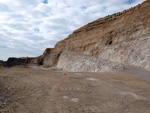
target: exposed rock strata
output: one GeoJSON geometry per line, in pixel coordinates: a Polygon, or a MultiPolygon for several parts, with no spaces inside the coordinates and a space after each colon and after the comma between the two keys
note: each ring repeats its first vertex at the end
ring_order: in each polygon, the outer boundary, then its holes
{"type": "Polygon", "coordinates": [[[0,61],[0,67],[10,67],[22,65],[31,64],[37,64],[35,65],[40,64],[38,57],[34,58],[30,58],[26,57],[19,58],[11,57],[10,59],[9,57],[7,61],[0,61]],[[37,60],[38,60],[38,61],[37,62],[37,60]],[[35,61],[35,62],[34,63],[34,61],[35,61]]]}
{"type": "Polygon", "coordinates": [[[79,53],[68,51],[64,51],[61,55],[59,59],[59,61],[57,65],[57,68],[61,68],[68,71],[77,72],[77,71],[80,72],[107,72],[122,70],[123,68],[123,66],[117,63],[115,63],[99,58],[97,58],[89,56],[79,53]]]}
{"type": "Polygon", "coordinates": [[[150,0],[146,0],[146,1],[139,5],[135,7],[128,10],[101,18],[82,27],[76,30],[70,35],[65,39],[61,41],[56,44],[55,48],[50,48],[46,49],[44,53],[40,56],[35,58],[29,58],[26,60],[26,64],[34,64],[39,65],[52,66],[57,65],[57,67],[72,71],[113,71],[123,66],[132,66],[144,69],[145,70],[150,70],[150,46],[149,48],[150,42],[150,0]],[[68,52],[62,52],[66,49],[68,52]],[[70,53],[69,51],[74,51],[70,53]],[[82,54],[77,53],[83,53],[82,54]],[[118,68],[115,67],[118,66],[118,68]],[[108,67],[108,69],[105,68],[108,67]]]}
{"type": "MultiPolygon", "coordinates": [[[[107,17],[101,18],[82,27],[77,30],[75,30],[73,34],[70,35],[65,39],[57,43],[55,47],[54,52],[57,53],[64,50],[77,51],[83,52],[89,50],[94,46],[100,41],[104,41],[101,43],[106,44],[104,47],[109,46],[111,43],[111,39],[113,43],[113,41],[117,32],[118,36],[120,35],[120,39],[119,40],[125,41],[129,35],[133,33],[138,31],[137,26],[142,25],[144,26],[142,27],[147,27],[144,25],[150,24],[148,21],[150,17],[150,12],[148,11],[150,8],[150,2],[148,1],[147,1],[142,4],[135,7],[129,10],[122,12],[121,15],[117,16],[117,19],[110,21],[108,21],[102,24],[99,24],[107,18],[109,18],[113,16],[114,15],[111,15],[107,17]],[[108,42],[105,42],[106,41],[108,42]]],[[[115,44],[114,42],[113,44],[115,44]]]]}
{"type": "MultiPolygon", "coordinates": [[[[150,0],[148,0],[135,7],[121,13],[120,14],[115,20],[109,21],[102,24],[97,24],[100,22],[106,19],[106,17],[95,21],[82,27],[77,30],[66,39],[58,43],[55,47],[55,49],[56,53],[63,50],[67,50],[72,51],[81,52],[85,54],[90,55],[96,58],[97,58],[97,60],[101,59],[123,65],[132,66],[140,68],[145,70],[149,70],[150,68],[150,46],[149,48],[150,42],[150,12],[148,11],[150,8],[150,0]]],[[[68,67],[68,69],[66,67],[66,65],[70,65],[68,61],[64,66],[60,66],[60,63],[58,63],[58,67],[60,67],[64,69],[71,70],[72,72],[72,69],[68,67]]],[[[112,15],[108,17],[115,17],[112,15]]],[[[91,66],[92,70],[95,68],[91,66]]]]}

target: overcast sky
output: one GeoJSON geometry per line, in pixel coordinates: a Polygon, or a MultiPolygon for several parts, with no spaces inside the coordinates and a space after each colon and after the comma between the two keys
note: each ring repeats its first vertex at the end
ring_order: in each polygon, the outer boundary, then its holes
{"type": "Polygon", "coordinates": [[[28,57],[26,56],[32,57],[41,55],[46,48],[54,47],[57,42],[65,38],[70,34],[76,29],[97,19],[114,13],[122,11],[143,2],[145,0],[0,0],[0,60],[7,60],[8,57],[28,57]]]}

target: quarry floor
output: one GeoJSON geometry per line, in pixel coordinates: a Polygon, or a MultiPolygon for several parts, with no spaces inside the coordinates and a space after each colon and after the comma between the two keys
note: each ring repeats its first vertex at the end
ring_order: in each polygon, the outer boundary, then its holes
{"type": "Polygon", "coordinates": [[[6,68],[0,69],[0,113],[150,113],[150,80],[145,80],[138,76],[132,76],[129,74],[121,72],[108,73],[72,73],[66,71],[67,75],[63,75],[63,71],[55,70],[50,70],[36,69],[18,67],[6,68]]]}

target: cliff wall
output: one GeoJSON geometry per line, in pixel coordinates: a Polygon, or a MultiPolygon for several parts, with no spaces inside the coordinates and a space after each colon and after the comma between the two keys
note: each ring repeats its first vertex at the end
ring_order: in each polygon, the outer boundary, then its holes
{"type": "MultiPolygon", "coordinates": [[[[69,37],[64,40],[59,42],[55,47],[55,52],[57,53],[60,51],[66,50],[70,51],[81,52],[86,55],[88,55],[92,57],[94,57],[98,60],[102,60],[119,64],[123,66],[131,66],[146,70],[150,69],[150,36],[150,12],[148,11],[150,8],[150,0],[148,0],[135,7],[130,9],[123,12],[108,16],[104,18],[99,19],[82,27],[77,30],[74,31],[69,37]]],[[[58,63],[57,67],[62,68],[66,70],[74,70],[79,71],[84,66],[89,66],[85,63],[84,62],[81,68],[77,67],[76,69],[72,68],[71,64],[74,65],[73,62],[69,62],[70,57],[68,58],[69,55],[65,55],[67,59],[65,65],[62,60],[62,57],[65,59],[65,57],[64,56],[60,57],[61,59],[58,63]],[[66,65],[71,65],[69,66],[66,69],[66,65]],[[60,65],[63,64],[63,66],[60,65]]],[[[91,66],[91,70],[97,69],[97,67],[93,66],[91,66]]],[[[98,71],[101,71],[100,66],[98,71]]],[[[76,59],[74,63],[78,62],[76,59]]],[[[82,65],[78,63],[80,67],[82,65]]],[[[105,70],[105,67],[102,68],[105,70]]],[[[75,53],[74,56],[76,56],[75,53]]],[[[77,66],[72,66],[75,67],[77,66]]]]}
{"type": "Polygon", "coordinates": [[[60,68],[68,71],[75,72],[110,72],[114,71],[123,70],[124,67],[121,65],[117,63],[111,62],[110,61],[99,58],[92,57],[87,55],[83,55],[85,54],[69,51],[64,51],[61,55],[59,59],[59,61],[57,65],[57,68],[60,68]]]}
{"type": "Polygon", "coordinates": [[[131,66],[145,70],[149,70],[150,68],[150,30],[150,0],[146,0],[145,2],[122,12],[116,13],[103,18],[97,19],[97,20],[86,25],[76,30],[70,35],[65,39],[61,41],[56,44],[55,48],[47,48],[41,56],[34,58],[27,58],[24,64],[29,64],[49,66],[56,66],[65,70],[72,71],[114,71],[122,69],[125,67],[131,66]]]}
{"type": "MultiPolygon", "coordinates": [[[[120,13],[115,14],[102,18],[101,18],[82,27],[74,31],[73,34],[70,35],[65,39],[57,43],[55,47],[53,52],[57,53],[61,51],[66,50],[82,52],[87,51],[89,50],[101,40],[102,41],[104,40],[103,44],[104,43],[109,43],[109,41],[111,37],[115,37],[116,34],[114,33],[120,34],[121,39],[119,40],[126,40],[123,38],[127,38],[130,34],[124,34],[130,29],[132,33],[137,32],[135,31],[139,29],[136,29],[137,26],[142,25],[144,26],[150,22],[150,12],[148,11],[150,8],[150,1],[148,0],[143,3],[135,7],[120,13]],[[106,42],[104,41],[108,40],[108,42],[106,42]],[[123,37],[121,36],[124,35],[123,37]]],[[[114,38],[111,39],[114,40],[114,38]]],[[[105,45],[108,46],[108,44],[105,45]]]]}

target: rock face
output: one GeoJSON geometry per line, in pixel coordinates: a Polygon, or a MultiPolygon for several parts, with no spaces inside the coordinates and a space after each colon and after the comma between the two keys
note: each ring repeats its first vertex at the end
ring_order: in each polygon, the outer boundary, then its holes
{"type": "MultiPolygon", "coordinates": [[[[77,30],[75,30],[69,37],[64,40],[56,44],[55,48],[55,52],[58,52],[63,50],[78,51],[83,52],[91,50],[98,42],[101,42],[104,46],[104,47],[118,44],[119,43],[127,41],[125,40],[130,40],[132,34],[132,37],[134,35],[133,34],[139,32],[139,26],[143,26],[142,31],[144,27],[145,28],[148,28],[149,24],[150,13],[148,11],[149,7],[150,9],[150,5],[149,1],[145,1],[144,3],[133,8],[128,10],[121,13],[115,14],[102,18],[101,18],[82,27],[77,30]],[[119,40],[117,40],[118,38],[119,36],[119,40]],[[115,42],[113,41],[116,40],[115,42]],[[117,39],[116,37],[117,35],[117,39]]],[[[90,52],[94,55],[98,55],[98,51],[94,50],[90,52]]],[[[138,38],[139,37],[135,36],[134,37],[138,38]]]]}
{"type": "Polygon", "coordinates": [[[26,63],[31,64],[43,65],[48,66],[56,66],[63,69],[70,71],[114,71],[122,68],[127,66],[131,66],[139,68],[146,70],[150,69],[150,31],[150,0],[147,0],[141,4],[140,4],[135,7],[128,10],[101,18],[82,27],[76,30],[70,35],[65,39],[61,41],[56,44],[55,48],[50,48],[46,49],[44,53],[40,56],[35,58],[28,58],[26,63]]]}
{"type": "Polygon", "coordinates": [[[57,43],[54,49],[53,50],[53,54],[57,54],[65,50],[70,51],[73,51],[77,53],[72,54],[72,52],[70,52],[69,56],[69,52],[61,54],[58,63],[57,67],[62,68],[69,71],[83,71],[87,70],[92,71],[107,71],[106,67],[113,71],[113,67],[120,66],[120,65],[125,66],[131,66],[139,68],[146,70],[150,69],[150,33],[150,12],[148,11],[150,8],[150,0],[146,0],[146,1],[139,5],[135,7],[125,11],[102,18],[101,18],[82,27],[76,30],[70,35],[65,39],[57,43]],[[99,65],[99,59],[101,63],[102,62],[111,62],[109,63],[103,63],[106,64],[111,64],[109,65],[99,65]],[[87,57],[83,56],[79,56],[77,52],[87,55],[89,56],[87,57]],[[88,62],[90,63],[85,63],[88,62]]]}
{"type": "MultiPolygon", "coordinates": [[[[30,64],[34,64],[33,60],[34,62],[34,59],[38,60],[36,59],[38,58],[24,58],[26,57],[19,58],[11,57],[13,58],[8,58],[8,60],[6,61],[0,61],[0,67],[10,67],[22,65],[30,64]]],[[[37,63],[38,62],[35,63],[36,65],[37,63]]]]}
{"type": "Polygon", "coordinates": [[[48,66],[52,66],[56,65],[59,69],[60,68],[70,71],[114,71],[122,68],[126,66],[131,66],[141,68],[145,70],[149,70],[150,68],[150,39],[150,12],[148,11],[150,8],[150,0],[146,0],[146,1],[139,5],[135,7],[128,10],[101,18],[82,27],[76,30],[70,35],[65,39],[61,41],[56,44],[55,48],[50,48],[46,49],[44,53],[39,57],[31,59],[28,63],[48,66]]]}
{"type": "Polygon", "coordinates": [[[7,61],[0,61],[0,68],[3,67],[11,67],[21,65],[28,65],[26,64],[32,65],[36,65],[40,66],[38,65],[50,66],[54,66],[55,63],[56,65],[58,58],[59,54],[53,54],[52,52],[53,48],[48,48],[44,51],[43,55],[36,57],[28,57],[16,58],[14,57],[10,58],[9,57],[7,61]]]}
{"type": "Polygon", "coordinates": [[[8,60],[4,62],[3,60],[2,63],[3,65],[1,66],[6,67],[10,67],[20,65],[25,65],[26,63],[26,58],[9,58],[8,60]]]}
{"type": "Polygon", "coordinates": [[[17,65],[21,65],[25,64],[26,60],[26,58],[9,58],[6,63],[8,67],[16,66],[17,65]]]}
{"type": "Polygon", "coordinates": [[[117,63],[111,62],[106,60],[100,59],[102,58],[97,58],[82,54],[83,53],[79,53],[68,51],[64,51],[61,55],[59,59],[59,61],[57,65],[58,68],[61,68],[68,71],[77,72],[109,72],[121,70],[123,69],[123,66],[117,63]]]}

